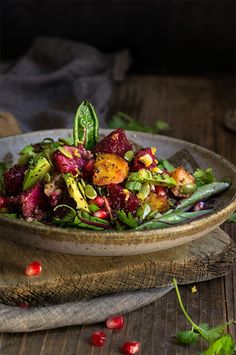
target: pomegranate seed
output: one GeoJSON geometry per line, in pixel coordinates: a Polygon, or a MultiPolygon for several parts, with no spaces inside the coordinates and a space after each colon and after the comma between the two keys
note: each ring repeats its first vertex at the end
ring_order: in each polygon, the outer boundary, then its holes
{"type": "Polygon", "coordinates": [[[119,330],[123,328],[124,324],[124,318],[121,316],[116,316],[111,318],[110,318],[106,320],[106,325],[108,329],[110,329],[119,330]]]}
{"type": "Polygon", "coordinates": [[[29,306],[29,305],[25,303],[21,303],[20,305],[19,303],[19,307],[23,309],[27,309],[29,306]]]}
{"type": "Polygon", "coordinates": [[[37,276],[41,273],[42,269],[42,264],[40,262],[36,261],[35,261],[31,263],[26,267],[25,272],[26,276],[37,276]]]}
{"type": "Polygon", "coordinates": [[[1,196],[0,197],[0,209],[7,207],[8,199],[7,197],[1,196]]]}
{"type": "Polygon", "coordinates": [[[90,159],[86,164],[84,167],[84,169],[88,172],[92,172],[94,168],[95,159],[94,161],[94,159],[90,159]]]}
{"type": "Polygon", "coordinates": [[[94,212],[93,215],[95,217],[97,217],[103,219],[107,219],[109,216],[108,212],[106,210],[102,209],[99,210],[94,212]]]}
{"type": "Polygon", "coordinates": [[[137,353],[140,349],[140,344],[141,346],[140,342],[134,341],[130,342],[128,342],[124,343],[121,349],[122,353],[130,355],[133,354],[137,353]]]}
{"type": "Polygon", "coordinates": [[[204,202],[202,201],[200,201],[196,203],[193,208],[193,211],[196,211],[194,212],[202,210],[204,207],[204,202]]]}
{"type": "Polygon", "coordinates": [[[96,331],[92,333],[91,338],[92,345],[99,347],[103,346],[106,340],[106,334],[104,332],[100,331],[96,331]]]}
{"type": "Polygon", "coordinates": [[[98,207],[102,207],[104,204],[104,198],[102,196],[98,196],[90,201],[92,202],[90,203],[97,205],[98,207]]]}
{"type": "Polygon", "coordinates": [[[167,195],[167,191],[166,188],[165,188],[161,186],[155,186],[155,191],[157,195],[161,197],[161,196],[165,196],[167,195]]]}

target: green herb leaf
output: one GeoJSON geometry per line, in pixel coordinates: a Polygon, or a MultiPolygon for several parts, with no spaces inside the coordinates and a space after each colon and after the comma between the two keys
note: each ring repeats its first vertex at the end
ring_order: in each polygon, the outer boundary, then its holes
{"type": "Polygon", "coordinates": [[[6,164],[4,162],[0,162],[0,194],[3,194],[5,190],[4,183],[4,173],[7,169],[6,164]]]}
{"type": "Polygon", "coordinates": [[[158,168],[162,170],[164,170],[164,169],[168,171],[168,172],[172,172],[175,168],[168,160],[164,159],[160,160],[159,160],[158,164],[158,168]]]}
{"type": "Polygon", "coordinates": [[[211,183],[216,181],[216,179],[211,168],[207,168],[206,170],[198,168],[193,174],[196,180],[196,183],[198,187],[203,185],[211,183]]]}
{"type": "Polygon", "coordinates": [[[228,223],[236,223],[236,212],[235,212],[225,221],[228,223]]]}
{"type": "Polygon", "coordinates": [[[128,180],[131,181],[137,181],[142,183],[146,182],[151,184],[163,186],[170,188],[176,186],[176,181],[171,177],[167,174],[152,173],[152,172],[146,169],[141,169],[137,172],[132,173],[128,176],[128,180]]]}
{"type": "Polygon", "coordinates": [[[235,346],[234,342],[232,338],[229,334],[224,334],[226,335],[223,335],[219,338],[214,341],[214,342],[210,344],[209,348],[202,353],[205,355],[233,355],[235,350],[235,346]]]}
{"type": "Polygon", "coordinates": [[[95,111],[93,107],[89,102],[85,100],[85,101],[82,102],[77,111],[74,119],[73,136],[74,140],[74,144],[76,147],[78,143],[80,143],[84,145],[86,149],[90,149],[97,143],[98,139],[98,118],[95,111]]]}
{"type": "Polygon", "coordinates": [[[179,331],[176,335],[176,336],[178,343],[183,344],[189,344],[187,345],[194,343],[198,340],[200,335],[192,330],[188,330],[184,331],[179,331]]]}
{"type": "Polygon", "coordinates": [[[127,130],[140,131],[150,133],[158,133],[169,130],[169,125],[167,122],[160,120],[155,121],[153,125],[147,125],[143,124],[136,119],[123,112],[117,112],[116,114],[112,116],[111,120],[109,122],[109,128],[115,129],[120,128],[127,130]]]}
{"type": "Polygon", "coordinates": [[[117,212],[117,215],[120,221],[125,224],[131,228],[134,228],[138,226],[138,224],[137,220],[133,217],[131,213],[129,212],[126,214],[124,210],[121,210],[117,212]]]}

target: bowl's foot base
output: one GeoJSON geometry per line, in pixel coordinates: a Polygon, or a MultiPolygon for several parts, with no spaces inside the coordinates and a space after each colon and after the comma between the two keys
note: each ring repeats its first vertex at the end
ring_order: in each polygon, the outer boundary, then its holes
{"type": "Polygon", "coordinates": [[[181,284],[203,281],[223,276],[229,271],[235,257],[235,253],[229,236],[219,228],[209,234],[194,241],[174,248],[154,253],[134,256],[98,257],[80,256],[56,253],[33,248],[0,238],[0,302],[7,304],[12,304],[28,303],[33,306],[58,303],[93,297],[99,295],[125,291],[166,286],[171,284],[173,277],[181,284]],[[28,263],[37,259],[42,262],[43,270],[39,277],[30,277],[24,276],[24,270],[28,263]]]}

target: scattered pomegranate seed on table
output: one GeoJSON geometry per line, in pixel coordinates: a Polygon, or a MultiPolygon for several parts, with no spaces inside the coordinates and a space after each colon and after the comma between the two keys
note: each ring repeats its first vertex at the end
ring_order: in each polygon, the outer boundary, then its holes
{"type": "Polygon", "coordinates": [[[105,344],[106,338],[106,334],[102,331],[96,331],[92,333],[91,338],[92,345],[96,346],[97,347],[101,347],[105,344]]]}
{"type": "Polygon", "coordinates": [[[25,270],[25,275],[28,276],[37,276],[41,274],[42,270],[42,264],[38,261],[34,261],[28,265],[25,270]]]}
{"type": "Polygon", "coordinates": [[[108,318],[106,321],[106,326],[108,329],[121,330],[123,328],[124,324],[124,318],[121,316],[113,316],[115,317],[108,318]]]}
{"type": "Polygon", "coordinates": [[[28,309],[29,307],[29,305],[25,303],[21,303],[20,302],[19,307],[23,309],[28,309]]]}
{"type": "Polygon", "coordinates": [[[140,344],[141,346],[140,342],[134,341],[130,341],[132,342],[128,342],[124,343],[121,349],[122,353],[129,355],[136,354],[140,349],[140,344]]]}

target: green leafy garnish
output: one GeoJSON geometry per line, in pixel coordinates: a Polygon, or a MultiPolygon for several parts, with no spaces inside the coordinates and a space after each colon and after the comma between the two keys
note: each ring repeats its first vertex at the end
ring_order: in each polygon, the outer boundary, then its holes
{"type": "Polygon", "coordinates": [[[168,160],[164,159],[160,160],[159,160],[158,164],[158,168],[162,170],[164,170],[164,169],[168,171],[168,172],[172,172],[175,168],[168,160]]]}
{"type": "Polygon", "coordinates": [[[153,125],[146,125],[139,122],[134,118],[125,113],[121,112],[117,112],[116,114],[112,116],[111,120],[109,122],[109,128],[115,129],[120,128],[122,128],[126,130],[138,131],[150,133],[158,133],[169,130],[170,128],[168,123],[164,121],[160,120],[155,121],[153,125]]]}
{"type": "Polygon", "coordinates": [[[228,223],[236,223],[236,212],[235,212],[225,221],[228,223]]]}
{"type": "Polygon", "coordinates": [[[198,187],[204,185],[211,183],[216,181],[216,179],[213,173],[212,168],[207,168],[206,170],[198,168],[193,174],[196,180],[196,183],[198,187]]]}
{"type": "Polygon", "coordinates": [[[87,100],[82,102],[77,111],[74,120],[73,133],[74,143],[75,147],[79,143],[83,144],[85,148],[89,150],[97,143],[98,139],[98,118],[95,111],[93,107],[87,100]]]}
{"type": "Polygon", "coordinates": [[[167,174],[152,173],[151,171],[145,169],[141,169],[137,172],[132,173],[128,176],[128,180],[131,181],[137,181],[142,183],[146,182],[151,184],[163,186],[170,188],[176,186],[176,181],[171,177],[167,174]]]}
{"type": "Polygon", "coordinates": [[[137,220],[133,217],[131,213],[129,212],[126,214],[124,210],[121,210],[117,212],[118,219],[123,223],[130,227],[130,228],[134,228],[138,226],[138,224],[137,220]]]}
{"type": "Polygon", "coordinates": [[[6,164],[2,162],[0,162],[0,194],[3,194],[5,189],[4,184],[4,173],[7,169],[6,164]]]}
{"type": "Polygon", "coordinates": [[[232,321],[216,327],[210,328],[208,324],[202,323],[198,325],[191,319],[184,306],[181,298],[176,279],[174,277],[173,282],[178,300],[180,306],[183,313],[188,321],[192,326],[191,330],[182,331],[177,333],[177,339],[179,343],[184,344],[191,344],[197,341],[201,336],[204,340],[208,342],[208,348],[201,355],[233,355],[235,348],[235,344],[230,334],[225,334],[225,330],[227,326],[233,323],[232,321]]]}

